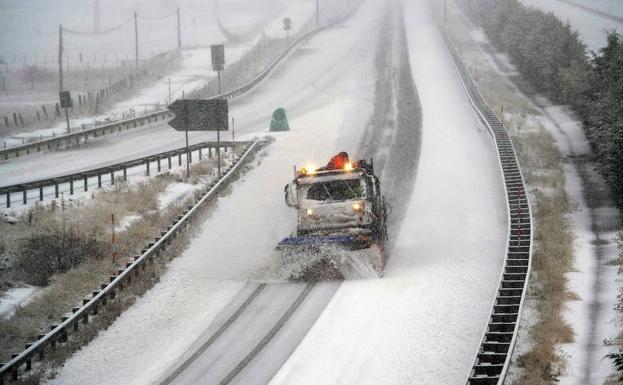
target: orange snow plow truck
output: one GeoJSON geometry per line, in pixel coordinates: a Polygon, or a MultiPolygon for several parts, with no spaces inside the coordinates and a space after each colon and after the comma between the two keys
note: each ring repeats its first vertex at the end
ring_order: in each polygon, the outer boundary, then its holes
{"type": "Polygon", "coordinates": [[[381,192],[379,179],[374,175],[373,163],[362,160],[351,162],[346,153],[342,152],[332,158],[326,166],[317,169],[309,168],[295,169],[295,179],[285,187],[285,199],[288,206],[296,209],[297,215],[296,235],[282,240],[277,247],[282,263],[289,263],[297,266],[290,275],[290,279],[309,281],[368,277],[372,274],[381,276],[385,265],[384,246],[387,237],[387,206],[381,192]]]}

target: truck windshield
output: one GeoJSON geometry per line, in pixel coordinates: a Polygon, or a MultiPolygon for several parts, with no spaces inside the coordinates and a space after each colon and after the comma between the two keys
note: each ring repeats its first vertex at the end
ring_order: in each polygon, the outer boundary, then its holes
{"type": "Polygon", "coordinates": [[[340,181],[335,181],[313,184],[309,189],[307,193],[306,199],[318,201],[340,201],[361,198],[363,194],[363,189],[360,180],[338,180],[340,181]]]}

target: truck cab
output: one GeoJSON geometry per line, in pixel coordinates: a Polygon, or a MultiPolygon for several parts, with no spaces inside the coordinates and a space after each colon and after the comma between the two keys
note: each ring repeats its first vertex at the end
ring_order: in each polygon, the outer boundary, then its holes
{"type": "Polygon", "coordinates": [[[380,182],[372,172],[372,165],[360,160],[356,164],[335,170],[310,170],[302,169],[296,172],[294,181],[285,187],[286,203],[297,210],[297,237],[314,236],[329,236],[362,235],[384,238],[382,234],[385,230],[379,228],[379,222],[383,222],[384,228],[384,205],[380,190],[380,182]]]}

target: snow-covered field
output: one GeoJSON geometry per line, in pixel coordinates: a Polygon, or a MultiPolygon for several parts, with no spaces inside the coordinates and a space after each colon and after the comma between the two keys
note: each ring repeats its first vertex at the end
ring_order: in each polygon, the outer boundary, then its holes
{"type": "MultiPolygon", "coordinates": [[[[582,40],[587,46],[588,50],[597,51],[606,45],[607,32],[615,30],[621,32],[623,26],[622,22],[610,19],[588,12],[585,10],[559,0],[519,0],[526,5],[532,6],[543,10],[547,12],[552,12],[564,22],[568,21],[573,28],[578,31],[582,40]]],[[[572,2],[596,9],[623,19],[623,2],[612,0],[573,0],[572,2]]]]}
{"type": "MultiPolygon", "coordinates": [[[[578,300],[569,301],[564,316],[574,329],[576,339],[573,343],[561,345],[561,349],[568,362],[567,372],[560,379],[560,384],[567,385],[602,383],[612,372],[611,362],[603,357],[615,351],[617,347],[607,344],[618,336],[620,329],[620,316],[617,310],[618,296],[623,282],[618,275],[619,267],[610,263],[618,258],[619,252],[617,245],[619,232],[621,228],[619,211],[614,207],[608,207],[602,203],[599,207],[590,206],[586,199],[592,194],[598,195],[598,191],[591,191],[586,181],[594,176],[583,177],[581,173],[587,171],[579,169],[579,163],[563,165],[566,181],[565,189],[577,207],[569,216],[570,222],[576,237],[574,244],[575,251],[574,271],[567,274],[569,290],[578,295],[578,300]]],[[[567,156],[580,156],[590,154],[590,148],[581,125],[566,108],[559,106],[548,106],[543,108],[545,114],[540,120],[556,140],[561,152],[567,156]]]]}
{"type": "MultiPolygon", "coordinates": [[[[55,71],[58,45],[58,29],[60,23],[67,31],[64,36],[65,55],[71,68],[85,67],[89,61],[91,66],[118,65],[125,60],[131,63],[134,58],[134,12],[138,13],[139,55],[141,59],[177,47],[177,22],[175,12],[179,4],[181,17],[181,36],[183,45],[189,47],[211,44],[216,31],[215,0],[180,0],[175,2],[146,0],[127,1],[121,0],[107,0],[99,4],[100,25],[101,31],[106,31],[125,22],[130,21],[117,30],[93,36],[95,10],[93,2],[69,2],[61,0],[25,0],[1,6],[0,23],[3,27],[0,36],[0,55],[11,69],[20,68],[24,62],[29,65],[35,63],[55,71]],[[86,32],[81,34],[74,34],[69,31],[86,32]],[[81,53],[83,59],[81,64],[79,58],[81,53]]],[[[286,4],[309,3],[309,0],[295,0],[283,1],[259,0],[251,2],[236,0],[220,1],[219,10],[221,22],[235,32],[240,32],[269,15],[275,16],[283,12],[286,4]]]]}
{"type": "MultiPolygon", "coordinates": [[[[182,60],[180,68],[171,74],[160,79],[155,83],[144,89],[137,95],[127,100],[117,103],[108,111],[93,117],[87,117],[71,120],[72,128],[93,124],[95,120],[104,121],[108,119],[116,120],[122,117],[124,113],[134,111],[138,114],[147,113],[160,109],[176,99],[181,99],[184,93],[188,93],[202,87],[216,75],[211,67],[211,55],[209,44],[222,44],[225,39],[213,21],[206,30],[206,43],[199,47],[187,48],[182,51],[182,60]]],[[[242,12],[238,16],[229,11],[228,21],[235,25],[234,31],[250,34],[249,27],[258,27],[251,23],[252,17],[266,20],[248,41],[226,43],[226,67],[236,62],[257,43],[262,36],[284,36],[282,19],[289,16],[292,21],[292,28],[291,33],[295,33],[302,29],[314,14],[313,2],[305,0],[299,0],[282,3],[267,16],[252,12],[248,13],[242,12]]],[[[66,124],[61,121],[52,127],[15,135],[7,138],[0,138],[7,146],[22,144],[24,139],[46,137],[54,135],[60,135],[66,132],[66,124]]],[[[333,16],[343,11],[342,7],[331,7],[326,16],[333,16]]],[[[0,103],[4,100],[0,96],[0,103]]],[[[270,12],[273,7],[267,8],[270,12]]]]}

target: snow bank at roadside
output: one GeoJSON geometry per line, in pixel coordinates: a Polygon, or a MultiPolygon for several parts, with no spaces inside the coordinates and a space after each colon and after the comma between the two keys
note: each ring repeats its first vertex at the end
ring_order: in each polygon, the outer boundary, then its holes
{"type": "Polygon", "coordinates": [[[6,291],[0,298],[0,319],[9,319],[15,312],[17,307],[27,304],[40,289],[39,287],[28,285],[12,288],[6,291]]]}

